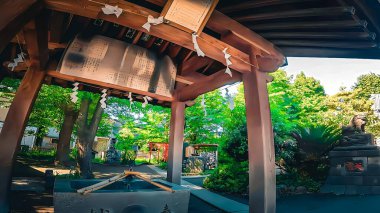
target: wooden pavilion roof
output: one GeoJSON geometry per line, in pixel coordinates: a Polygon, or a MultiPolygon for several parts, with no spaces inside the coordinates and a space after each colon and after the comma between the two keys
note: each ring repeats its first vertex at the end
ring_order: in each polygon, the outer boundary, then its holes
{"type": "MultiPolygon", "coordinates": [[[[148,34],[142,27],[148,15],[158,17],[166,0],[100,0],[96,1],[80,0],[16,0],[8,2],[8,7],[0,7],[0,14],[8,15],[11,22],[0,21],[0,30],[6,40],[18,26],[43,8],[48,8],[49,40],[48,48],[50,54],[47,83],[60,85],[66,87],[71,85],[67,82],[79,81],[88,84],[112,89],[112,95],[125,98],[127,91],[133,92],[140,101],[144,94],[154,98],[153,104],[168,106],[175,98],[184,101],[191,100],[202,94],[228,84],[241,81],[241,73],[250,72],[254,65],[250,64],[249,48],[256,48],[258,52],[257,59],[261,71],[270,72],[287,63],[283,53],[287,56],[331,57],[372,58],[379,58],[378,43],[376,34],[380,33],[379,14],[373,11],[380,7],[380,2],[373,0],[255,0],[248,1],[240,0],[221,0],[212,15],[198,41],[207,57],[198,57],[194,51],[190,34],[165,24],[155,26],[148,34]],[[79,33],[84,31],[91,34],[99,34],[118,39],[150,49],[160,54],[168,54],[178,66],[177,85],[181,85],[179,96],[171,98],[101,82],[64,75],[55,71],[57,64],[69,42],[79,33]],[[125,13],[119,18],[99,13],[102,6],[95,2],[118,5],[131,13],[125,13]],[[227,46],[231,56],[233,74],[232,78],[224,73],[225,61],[222,51],[227,46]],[[9,7],[19,8],[11,13],[9,7]]],[[[15,57],[19,43],[26,44],[22,31],[7,44],[0,43],[0,62],[4,65],[0,73],[16,76],[21,75],[27,68],[27,64],[20,64],[13,73],[5,67],[15,57]]],[[[83,85],[81,89],[99,92],[97,88],[83,85]]]]}
{"type": "Polygon", "coordinates": [[[278,46],[287,57],[324,57],[347,58],[359,58],[380,59],[379,40],[380,28],[380,2],[376,0],[247,0],[222,0],[218,5],[217,9],[237,21],[241,23],[273,43],[278,46]]]}

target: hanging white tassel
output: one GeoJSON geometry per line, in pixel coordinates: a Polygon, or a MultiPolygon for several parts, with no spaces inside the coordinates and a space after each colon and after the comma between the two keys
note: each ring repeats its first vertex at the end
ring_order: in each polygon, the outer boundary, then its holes
{"type": "Polygon", "coordinates": [[[161,16],[157,18],[152,17],[154,16],[149,15],[147,19],[147,21],[142,27],[146,29],[149,33],[150,31],[151,24],[152,25],[157,25],[163,23],[164,20],[162,16],[161,16]]]}
{"type": "Polygon", "coordinates": [[[73,84],[74,88],[73,87],[72,92],[70,96],[71,97],[71,101],[74,103],[76,103],[78,99],[77,94],[78,94],[79,84],[80,83],[76,82],[73,84]]]}
{"type": "Polygon", "coordinates": [[[227,49],[229,48],[225,48],[223,51],[226,62],[226,67],[227,65],[225,72],[225,73],[230,75],[230,77],[232,77],[232,73],[229,67],[231,64],[232,66],[232,63],[229,58],[231,57],[231,55],[227,53],[227,49]]]}
{"type": "Polygon", "coordinates": [[[143,97],[144,101],[142,104],[142,106],[144,109],[147,105],[149,100],[150,102],[152,99],[152,98],[148,96],[145,96],[143,97]]]}
{"type": "Polygon", "coordinates": [[[118,19],[120,15],[121,15],[123,11],[120,7],[119,9],[118,6],[113,6],[106,4],[102,9],[103,13],[107,15],[109,15],[114,14],[118,19]]]}
{"type": "Polygon", "coordinates": [[[8,64],[8,68],[11,68],[11,71],[14,71],[15,67],[19,66],[18,65],[18,63],[24,62],[24,57],[26,54],[22,52],[18,53],[20,54],[17,54],[17,58],[14,59],[13,62],[12,62],[8,64]]]}
{"type": "Polygon", "coordinates": [[[205,101],[205,95],[204,94],[202,95],[201,106],[202,106],[204,111],[204,115],[207,116],[207,113],[205,101]]]}
{"type": "Polygon", "coordinates": [[[104,89],[100,92],[102,92],[100,103],[101,103],[101,107],[104,109],[107,107],[106,102],[107,98],[106,100],[107,93],[107,89],[104,89]]]}
{"type": "Polygon", "coordinates": [[[133,102],[132,92],[129,92],[128,99],[129,97],[130,107],[131,109],[133,102]]]}
{"type": "Polygon", "coordinates": [[[196,50],[198,56],[204,57],[205,55],[204,53],[200,48],[197,41],[198,34],[197,36],[194,32],[192,35],[192,41],[194,45],[194,49],[196,50]]]}
{"type": "Polygon", "coordinates": [[[226,95],[229,109],[232,110],[236,107],[235,106],[233,98],[229,93],[229,92],[228,88],[224,89],[226,90],[226,95]]]}

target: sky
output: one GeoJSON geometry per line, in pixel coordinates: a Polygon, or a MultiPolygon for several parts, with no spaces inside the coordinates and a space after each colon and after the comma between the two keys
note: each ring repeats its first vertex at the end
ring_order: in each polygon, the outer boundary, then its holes
{"type": "Polygon", "coordinates": [[[364,74],[373,73],[380,74],[380,60],[354,59],[346,59],[324,58],[306,58],[288,57],[288,66],[282,68],[290,75],[296,75],[302,71],[304,72],[306,76],[310,76],[315,78],[320,81],[325,89],[326,94],[332,95],[338,92],[340,87],[343,86],[347,87],[349,89],[353,86],[359,76],[364,74]]]}

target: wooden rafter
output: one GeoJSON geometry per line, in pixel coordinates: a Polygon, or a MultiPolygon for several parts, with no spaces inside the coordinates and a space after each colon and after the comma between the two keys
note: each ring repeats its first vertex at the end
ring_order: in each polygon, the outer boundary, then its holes
{"type": "Polygon", "coordinates": [[[244,51],[249,47],[253,47],[261,51],[256,52],[263,57],[257,59],[260,66],[260,71],[270,72],[278,69],[278,68],[286,63],[286,59],[279,49],[273,44],[251,30],[242,25],[236,21],[219,12],[220,11],[214,11],[209,20],[206,26],[210,29],[221,34],[223,38],[223,36],[230,34],[244,43],[244,45],[239,45],[235,44],[234,47],[244,51]],[[261,62],[262,58],[271,58],[273,61],[272,65],[268,67],[261,62]]]}
{"type": "Polygon", "coordinates": [[[205,77],[201,80],[191,85],[187,86],[184,87],[177,90],[177,95],[176,99],[180,101],[187,101],[192,100],[196,98],[200,95],[214,90],[228,84],[230,84],[241,81],[241,73],[234,71],[232,71],[232,77],[225,73],[225,69],[223,69],[209,76],[205,77]]]}
{"type": "MultiPolygon", "coordinates": [[[[128,2],[118,2],[119,7],[120,7],[127,11],[132,11],[132,13],[125,12],[118,18],[112,15],[105,15],[100,11],[103,6],[96,3],[88,2],[83,3],[85,8],[73,0],[45,0],[46,5],[50,9],[69,13],[95,19],[96,18],[100,18],[110,22],[116,23],[123,26],[129,27],[141,31],[145,31],[145,29],[141,26],[146,23],[148,14],[158,18],[158,13],[128,2]]],[[[219,40],[204,33],[201,33],[198,43],[207,56],[222,63],[225,63],[225,59],[222,50],[227,47],[229,49],[229,53],[233,56],[231,59],[232,63],[231,68],[235,69],[240,72],[250,72],[250,65],[242,61],[249,61],[249,58],[247,54],[219,40]]],[[[194,50],[191,34],[188,33],[166,24],[161,24],[152,27],[149,34],[177,44],[191,50],[194,50]]]]}
{"type": "Polygon", "coordinates": [[[246,1],[239,4],[239,3],[232,2],[234,3],[231,5],[230,5],[223,7],[219,10],[224,13],[236,12],[245,10],[258,8],[262,7],[273,6],[288,4],[300,3],[316,1],[318,0],[252,0],[250,1],[246,1]]]}
{"type": "Polygon", "coordinates": [[[42,10],[43,6],[42,1],[36,0],[3,0],[0,5],[0,12],[1,16],[0,21],[0,54],[6,46],[13,37],[21,30],[24,25],[28,22],[42,10]]]}
{"type": "MultiPolygon", "coordinates": [[[[286,60],[284,56],[279,49],[275,47],[272,43],[266,40],[262,37],[256,33],[234,20],[220,12],[215,9],[211,16],[206,25],[206,27],[223,36],[223,35],[227,33],[232,32],[238,35],[243,39],[248,42],[248,44],[260,50],[262,52],[259,54],[268,54],[276,61],[282,62],[276,67],[286,64],[286,60]]],[[[166,1],[162,0],[147,0],[150,2],[159,6],[163,7],[166,1]]],[[[282,1],[290,1],[292,0],[272,0],[274,1],[278,1],[279,4],[282,1]]],[[[261,66],[261,69],[268,71],[270,69],[265,67],[261,66]]],[[[235,48],[240,49],[239,47],[234,46],[235,48]]],[[[271,0],[262,0],[265,1],[273,1],[271,0]]],[[[259,64],[261,59],[258,58],[259,64]]],[[[277,70],[277,68],[273,70],[272,71],[277,70]]],[[[296,1],[301,1],[299,0],[293,0],[296,1]]],[[[269,57],[265,57],[266,59],[269,57]]],[[[310,1],[306,0],[304,1],[310,1]]]]}
{"type": "Polygon", "coordinates": [[[267,13],[258,14],[254,14],[239,16],[234,18],[235,20],[243,22],[267,20],[285,18],[296,18],[305,17],[328,16],[334,16],[342,14],[353,15],[355,14],[355,8],[353,7],[333,7],[329,8],[311,8],[300,10],[283,11],[281,12],[276,11],[267,13]]]}

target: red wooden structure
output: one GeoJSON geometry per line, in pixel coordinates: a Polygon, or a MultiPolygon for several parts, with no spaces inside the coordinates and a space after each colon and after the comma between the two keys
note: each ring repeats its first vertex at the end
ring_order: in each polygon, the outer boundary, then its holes
{"type": "Polygon", "coordinates": [[[161,161],[167,162],[168,161],[168,157],[169,145],[168,143],[156,142],[149,142],[149,163],[152,158],[152,151],[154,151],[154,149],[157,153],[157,157],[158,161],[163,160],[161,161]],[[161,154],[161,159],[160,156],[160,152],[161,154]]]}

